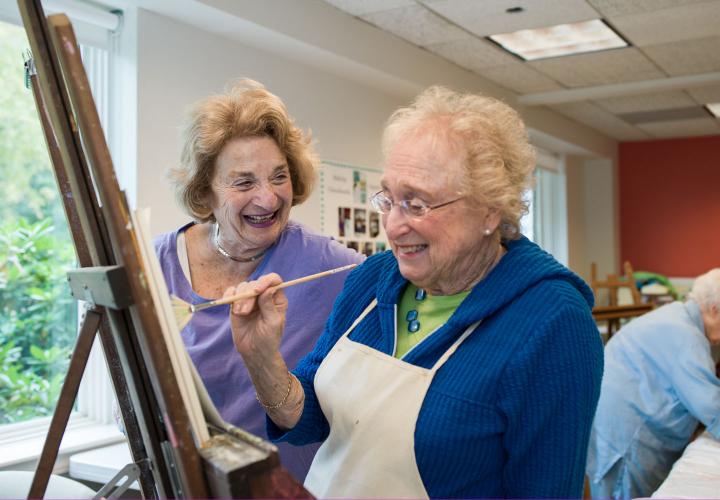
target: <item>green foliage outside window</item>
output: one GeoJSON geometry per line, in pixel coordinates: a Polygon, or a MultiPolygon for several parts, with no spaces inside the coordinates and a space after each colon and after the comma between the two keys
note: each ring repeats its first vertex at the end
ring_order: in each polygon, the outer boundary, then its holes
{"type": "Polygon", "coordinates": [[[31,92],[24,87],[23,52],[29,47],[22,28],[0,22],[0,180],[0,313],[0,424],[17,422],[51,414],[58,396],[77,331],[76,306],[70,295],[66,279],[66,271],[75,265],[75,257],[31,92]]]}

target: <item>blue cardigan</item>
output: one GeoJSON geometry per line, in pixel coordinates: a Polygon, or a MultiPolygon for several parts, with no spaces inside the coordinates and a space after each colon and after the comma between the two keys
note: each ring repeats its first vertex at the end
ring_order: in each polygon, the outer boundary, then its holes
{"type": "MultiPolygon", "coordinates": [[[[562,498],[581,497],[589,433],[598,398],[603,366],[603,347],[591,314],[592,292],[585,283],[536,245],[523,237],[507,243],[507,252],[494,270],[474,288],[446,324],[402,358],[408,363],[429,368],[469,325],[482,318],[483,322],[436,374],[421,408],[415,431],[416,461],[427,492],[433,498],[484,497],[562,498]]],[[[294,372],[304,387],[306,398],[301,420],[285,434],[268,419],[268,436],[298,444],[324,440],[330,432],[313,388],[314,374],[333,345],[372,300],[378,298],[378,306],[349,334],[351,339],[392,355],[395,347],[394,309],[407,282],[400,274],[396,260],[390,252],[375,255],[350,274],[315,349],[302,360],[294,372]]]]}

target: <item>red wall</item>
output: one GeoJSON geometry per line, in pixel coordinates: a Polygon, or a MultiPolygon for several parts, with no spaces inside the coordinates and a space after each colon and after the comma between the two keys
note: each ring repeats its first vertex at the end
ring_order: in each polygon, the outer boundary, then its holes
{"type": "Polygon", "coordinates": [[[620,233],[621,259],[630,261],[635,270],[651,271],[669,276],[682,277],[696,276],[714,267],[720,267],[720,136],[621,143],[619,149],[620,233]]]}

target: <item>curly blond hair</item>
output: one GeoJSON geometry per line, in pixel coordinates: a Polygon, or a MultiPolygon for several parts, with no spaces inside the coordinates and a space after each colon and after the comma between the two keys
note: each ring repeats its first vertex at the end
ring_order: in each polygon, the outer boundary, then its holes
{"type": "Polygon", "coordinates": [[[441,86],[432,86],[421,93],[410,106],[398,110],[392,114],[387,123],[383,135],[383,150],[386,156],[401,137],[419,130],[428,128],[464,155],[465,175],[468,187],[464,195],[476,204],[496,209],[501,213],[500,236],[504,239],[513,239],[519,236],[520,218],[528,212],[528,203],[524,196],[533,183],[533,172],[535,165],[535,149],[530,145],[524,123],[515,110],[499,100],[482,95],[456,92],[441,86]]]}
{"type": "Polygon", "coordinates": [[[306,200],[312,192],[319,163],[318,158],[312,146],[310,133],[304,134],[302,130],[294,124],[280,98],[266,90],[262,84],[249,79],[240,79],[223,93],[207,97],[194,104],[188,113],[182,136],[184,145],[180,165],[170,170],[170,178],[174,185],[177,200],[190,216],[199,222],[213,221],[214,217],[208,203],[217,158],[229,140],[241,137],[270,137],[287,159],[293,190],[292,204],[297,205],[306,200]]]}

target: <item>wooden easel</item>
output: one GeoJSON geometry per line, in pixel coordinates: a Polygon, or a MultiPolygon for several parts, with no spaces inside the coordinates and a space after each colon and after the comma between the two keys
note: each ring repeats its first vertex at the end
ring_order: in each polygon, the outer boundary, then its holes
{"type": "Polygon", "coordinates": [[[34,57],[27,64],[35,100],[81,269],[69,274],[74,296],[90,303],[83,323],[28,497],[43,498],[95,334],[99,331],[114,387],[117,394],[142,495],[146,498],[224,498],[237,497],[312,498],[280,465],[276,449],[271,444],[228,425],[211,429],[212,437],[201,449],[197,447],[162,334],[154,303],[145,283],[146,276],[125,197],[120,191],[72,28],[66,16],[60,14],[45,18],[40,0],[17,0],[34,57]]]}
{"type": "Polygon", "coordinates": [[[635,285],[632,266],[627,260],[624,264],[624,277],[619,277],[615,274],[609,274],[605,280],[598,280],[597,275],[597,267],[595,261],[591,265],[591,279],[590,284],[597,303],[601,291],[606,291],[609,299],[609,304],[601,306],[596,305],[592,310],[593,317],[597,321],[606,321],[608,339],[619,329],[621,319],[639,316],[653,309],[653,304],[643,304],[640,293],[635,285]],[[632,300],[631,304],[619,304],[618,298],[619,292],[624,289],[629,290],[632,300]]]}

